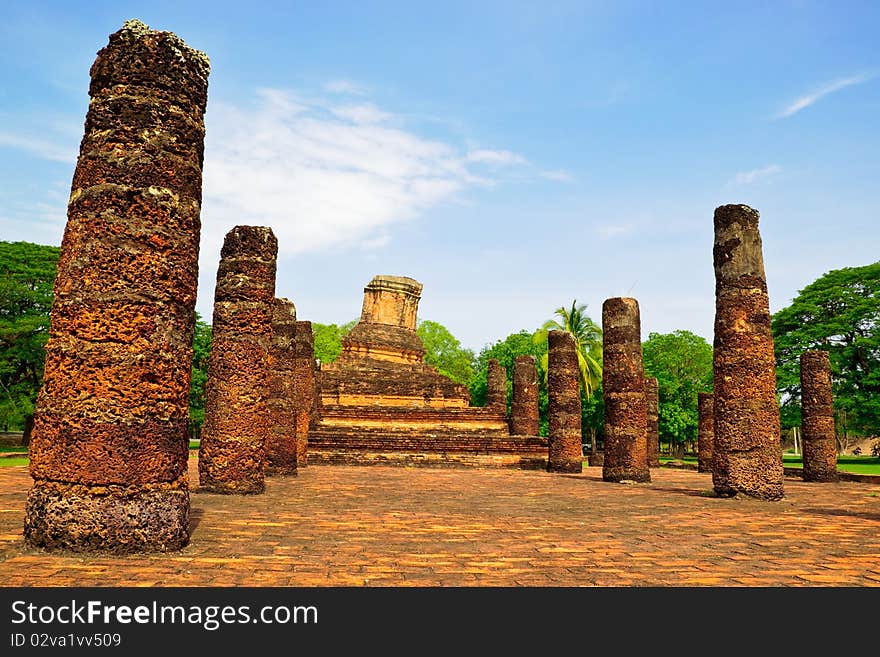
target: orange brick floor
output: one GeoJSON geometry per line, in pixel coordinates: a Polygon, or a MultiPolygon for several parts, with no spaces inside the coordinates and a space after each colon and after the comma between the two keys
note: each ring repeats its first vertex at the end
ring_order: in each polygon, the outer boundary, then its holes
{"type": "MultiPolygon", "coordinates": [[[[26,467],[0,467],[0,585],[176,586],[265,585],[288,586],[485,586],[494,585],[603,586],[880,585],[880,486],[860,483],[812,484],[786,479],[786,500],[776,503],[711,497],[711,477],[688,470],[653,469],[651,485],[603,484],[599,468],[589,468],[581,475],[555,475],[534,471],[414,469],[383,467],[311,466],[294,478],[269,479],[265,496],[238,497],[193,493],[192,544],[178,553],[125,556],[46,553],[24,547],[21,532],[24,502],[31,481],[26,467]]],[[[194,460],[189,466],[194,489],[198,483],[194,460]]]]}

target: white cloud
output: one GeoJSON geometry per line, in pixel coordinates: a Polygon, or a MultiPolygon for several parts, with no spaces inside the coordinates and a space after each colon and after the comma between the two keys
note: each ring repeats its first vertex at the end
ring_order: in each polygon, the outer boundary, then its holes
{"type": "Polygon", "coordinates": [[[361,124],[374,123],[380,123],[390,120],[391,115],[380,110],[372,104],[368,103],[363,104],[349,105],[332,108],[333,114],[340,118],[347,119],[355,123],[361,124]]]}
{"type": "Polygon", "coordinates": [[[368,104],[353,105],[320,98],[306,100],[287,90],[261,89],[251,106],[214,103],[208,111],[203,194],[203,252],[206,267],[213,267],[224,234],[236,224],[269,225],[279,239],[279,251],[284,254],[314,252],[342,246],[381,247],[390,239],[389,225],[409,220],[437,204],[451,201],[465,189],[494,182],[479,170],[491,165],[524,163],[524,157],[505,150],[466,151],[449,142],[428,139],[396,126],[395,116],[368,104]]]}
{"type": "Polygon", "coordinates": [[[52,142],[41,139],[12,134],[5,132],[0,132],[0,146],[6,146],[25,151],[44,159],[57,162],[68,163],[74,163],[76,160],[76,151],[67,149],[52,142]]]}
{"type": "Polygon", "coordinates": [[[569,172],[562,170],[550,170],[548,171],[542,171],[538,174],[543,178],[559,182],[574,182],[574,177],[569,172]]]}
{"type": "Polygon", "coordinates": [[[821,87],[813,92],[798,98],[787,106],[774,117],[778,119],[789,117],[814,104],[824,97],[848,87],[864,83],[873,77],[869,75],[859,75],[851,77],[837,79],[821,87]]]}
{"type": "Polygon", "coordinates": [[[733,184],[738,185],[747,185],[772,176],[781,172],[783,167],[773,164],[764,167],[744,172],[740,172],[736,174],[733,180],[733,184]]]}
{"type": "Polygon", "coordinates": [[[527,160],[520,155],[506,150],[496,150],[480,149],[472,151],[467,154],[467,161],[471,162],[498,165],[517,165],[526,164],[527,160]]]}
{"type": "Polygon", "coordinates": [[[323,85],[323,89],[327,92],[336,94],[349,95],[366,95],[368,92],[364,86],[349,80],[343,79],[330,81],[323,85]]]}

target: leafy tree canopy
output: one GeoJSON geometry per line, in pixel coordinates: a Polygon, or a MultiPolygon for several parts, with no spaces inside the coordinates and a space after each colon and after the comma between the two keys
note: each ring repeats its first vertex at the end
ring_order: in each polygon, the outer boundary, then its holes
{"type": "Polygon", "coordinates": [[[193,341],[193,354],[192,373],[190,393],[190,426],[195,435],[199,429],[203,425],[205,417],[205,395],[208,365],[212,341],[212,327],[203,320],[197,312],[193,341]]]}
{"type": "Polygon", "coordinates": [[[647,341],[643,343],[643,356],[646,375],[656,377],[658,381],[660,407],[658,420],[660,437],[668,441],[679,442],[696,440],[698,425],[698,392],[711,392],[713,385],[713,351],[711,345],[703,338],[685,330],[678,330],[668,334],[651,333],[647,341]]]}
{"type": "Polygon", "coordinates": [[[341,325],[312,322],[312,327],[314,338],[314,343],[315,357],[322,363],[330,363],[336,360],[342,351],[342,339],[354,326],[358,320],[353,320],[345,324],[341,325]]]}
{"type": "Polygon", "coordinates": [[[23,428],[26,419],[32,415],[37,393],[42,382],[45,347],[49,326],[49,315],[53,298],[53,288],[60,248],[23,242],[0,242],[0,428],[23,428]]]}
{"type": "Polygon", "coordinates": [[[820,349],[828,350],[831,363],[836,410],[845,412],[849,426],[868,433],[880,433],[880,262],[873,264],[830,271],[802,290],[789,306],[777,312],[772,320],[777,370],[777,383],[783,405],[783,421],[787,426],[799,425],[800,379],[799,357],[805,350],[820,349]]]}
{"type": "Polygon", "coordinates": [[[436,368],[440,373],[461,384],[468,385],[473,377],[475,357],[473,351],[463,348],[458,340],[441,324],[428,320],[423,320],[418,323],[417,332],[426,351],[425,359],[426,363],[436,368]]]}

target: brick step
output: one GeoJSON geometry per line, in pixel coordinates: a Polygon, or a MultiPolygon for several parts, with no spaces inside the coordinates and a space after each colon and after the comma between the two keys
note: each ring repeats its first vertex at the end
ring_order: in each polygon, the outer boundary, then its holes
{"type": "Polygon", "coordinates": [[[540,437],[503,435],[499,436],[448,434],[444,435],[426,434],[352,431],[312,430],[308,436],[309,450],[356,450],[379,451],[408,451],[421,453],[444,452],[456,452],[480,454],[507,453],[520,453],[545,454],[547,449],[546,439],[540,437]]]}
{"type": "Polygon", "coordinates": [[[502,468],[535,470],[546,468],[547,460],[546,449],[540,453],[503,453],[495,452],[488,454],[452,451],[446,452],[418,452],[414,451],[374,450],[310,448],[309,457],[309,465],[384,465],[408,467],[451,468],[502,468]]]}
{"type": "Polygon", "coordinates": [[[418,420],[461,422],[470,419],[483,421],[488,420],[506,421],[506,414],[502,411],[481,407],[466,407],[462,408],[450,407],[408,407],[356,406],[343,406],[323,404],[321,411],[321,418],[338,418],[353,419],[357,418],[387,420],[391,424],[396,417],[418,420]]]}
{"type": "Polygon", "coordinates": [[[473,440],[488,439],[497,440],[511,437],[506,428],[491,429],[481,428],[470,429],[454,426],[389,427],[339,426],[320,424],[312,430],[331,435],[342,435],[354,437],[375,437],[381,439],[401,440],[413,436],[423,436],[440,439],[444,438],[473,440]]]}

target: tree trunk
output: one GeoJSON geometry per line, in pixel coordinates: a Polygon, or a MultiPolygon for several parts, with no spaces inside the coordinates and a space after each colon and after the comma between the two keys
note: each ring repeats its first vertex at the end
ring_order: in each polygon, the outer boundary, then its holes
{"type": "Polygon", "coordinates": [[[29,414],[25,416],[24,428],[23,432],[21,446],[29,446],[29,444],[34,424],[34,418],[33,414],[29,414]]]}

